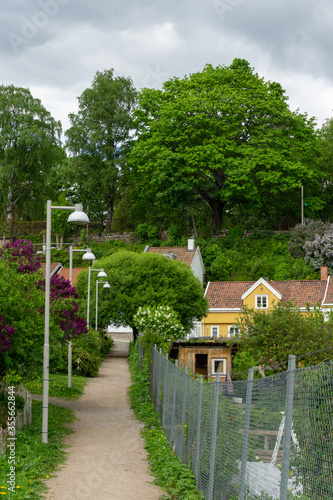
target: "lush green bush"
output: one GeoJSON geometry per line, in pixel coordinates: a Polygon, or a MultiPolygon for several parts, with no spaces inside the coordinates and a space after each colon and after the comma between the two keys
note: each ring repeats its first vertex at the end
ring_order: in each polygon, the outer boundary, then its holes
{"type": "MultiPolygon", "coordinates": [[[[97,376],[99,368],[104,358],[110,351],[113,344],[113,340],[107,336],[106,332],[102,330],[96,331],[90,329],[88,333],[77,337],[73,337],[72,342],[72,366],[74,371],[80,375],[85,376],[93,377],[97,376]]],[[[50,373],[65,372],[68,366],[68,343],[62,344],[51,344],[50,349],[50,373]]]]}

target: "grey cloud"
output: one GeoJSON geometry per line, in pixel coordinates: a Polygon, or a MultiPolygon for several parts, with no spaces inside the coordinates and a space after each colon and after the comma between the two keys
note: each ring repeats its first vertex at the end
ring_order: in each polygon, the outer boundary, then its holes
{"type": "Polygon", "coordinates": [[[2,0],[0,23],[0,51],[1,83],[18,85],[34,89],[35,96],[45,100],[52,112],[65,123],[68,113],[76,109],[78,95],[90,85],[96,72],[113,67],[117,75],[131,76],[138,89],[144,86],[160,88],[165,80],[202,70],[206,63],[229,65],[235,57],[245,58],[265,80],[279,80],[287,93],[292,92],[291,104],[298,105],[305,111],[309,110],[311,115],[329,116],[333,107],[333,75],[330,50],[332,40],[333,6],[329,0],[275,0],[171,0],[167,2],[160,0],[93,0],[2,0]]]}

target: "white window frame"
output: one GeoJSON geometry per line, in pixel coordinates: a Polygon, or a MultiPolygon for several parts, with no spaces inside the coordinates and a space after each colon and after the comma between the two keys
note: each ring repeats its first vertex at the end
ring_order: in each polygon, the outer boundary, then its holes
{"type": "Polygon", "coordinates": [[[268,295],[266,294],[260,294],[256,295],[255,296],[255,309],[268,309],[268,295]],[[263,299],[265,299],[266,305],[264,306],[262,305],[263,301],[263,299]]]}
{"type": "Polygon", "coordinates": [[[234,325],[228,325],[228,337],[234,337],[240,333],[240,328],[234,325]]]}
{"type": "Polygon", "coordinates": [[[218,373],[225,376],[226,374],[226,358],[213,358],[212,361],[212,375],[216,375],[218,373]],[[216,372],[215,369],[215,364],[216,360],[218,362],[222,362],[223,364],[223,372],[216,372]]]}
{"type": "Polygon", "coordinates": [[[219,326],[217,325],[212,325],[211,328],[211,337],[214,338],[218,338],[219,336],[219,326]],[[213,333],[213,332],[215,328],[217,333],[215,336],[213,333]]]}

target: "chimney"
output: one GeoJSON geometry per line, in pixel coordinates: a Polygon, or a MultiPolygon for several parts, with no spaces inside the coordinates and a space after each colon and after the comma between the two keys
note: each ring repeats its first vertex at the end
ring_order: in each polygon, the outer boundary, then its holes
{"type": "Polygon", "coordinates": [[[195,249],[195,241],[193,237],[189,239],[188,238],[188,243],[187,250],[190,251],[194,251],[195,249]]]}
{"type": "Polygon", "coordinates": [[[326,266],[322,266],[321,269],[321,280],[323,281],[327,281],[328,277],[328,267],[326,266]]]}

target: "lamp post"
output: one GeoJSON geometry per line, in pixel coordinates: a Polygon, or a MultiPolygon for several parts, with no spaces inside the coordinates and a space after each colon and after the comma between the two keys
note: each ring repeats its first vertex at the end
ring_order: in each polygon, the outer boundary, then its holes
{"type": "MultiPolygon", "coordinates": [[[[73,276],[72,278],[73,260],[73,252],[85,252],[85,253],[82,258],[84,260],[95,260],[95,256],[91,253],[91,249],[73,249],[73,245],[70,245],[70,262],[69,271],[70,283],[72,286],[73,276]]],[[[68,342],[68,387],[70,388],[72,385],[72,342],[70,339],[68,342]]]]}
{"type": "Polygon", "coordinates": [[[97,332],[97,327],[98,321],[97,323],[98,313],[98,284],[100,284],[104,283],[103,289],[104,288],[110,288],[110,283],[109,285],[108,281],[102,281],[96,280],[96,306],[95,323],[95,329],[97,332]]]}
{"type": "Polygon", "coordinates": [[[107,275],[104,271],[104,269],[91,269],[91,267],[89,267],[88,278],[88,287],[87,306],[87,320],[88,330],[89,328],[89,319],[90,299],[90,290],[91,276],[91,271],[98,272],[100,273],[97,275],[97,278],[105,278],[108,276],[107,275]]]}
{"type": "Polygon", "coordinates": [[[51,258],[51,213],[52,209],[61,209],[74,211],[68,216],[68,222],[71,223],[81,225],[85,225],[89,223],[89,219],[86,214],[82,211],[82,205],[77,203],[74,207],[52,206],[51,200],[47,200],[46,241],[46,257],[45,280],[45,320],[44,337],[43,360],[43,385],[42,408],[42,442],[47,443],[48,441],[48,410],[49,388],[49,330],[50,308],[50,280],[51,258]]]}

